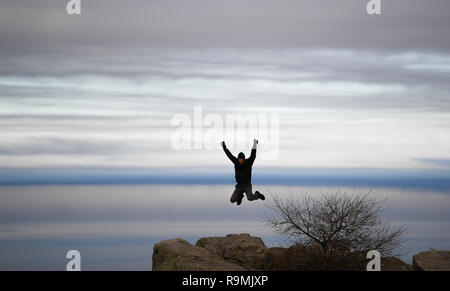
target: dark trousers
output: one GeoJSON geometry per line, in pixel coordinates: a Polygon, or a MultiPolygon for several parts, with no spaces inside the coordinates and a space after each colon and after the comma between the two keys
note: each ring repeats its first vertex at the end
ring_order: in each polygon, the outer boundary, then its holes
{"type": "Polygon", "coordinates": [[[239,183],[235,185],[235,189],[230,199],[230,202],[233,203],[237,201],[244,196],[243,193],[245,193],[249,201],[257,200],[259,195],[252,193],[252,184],[250,183],[239,183]]]}

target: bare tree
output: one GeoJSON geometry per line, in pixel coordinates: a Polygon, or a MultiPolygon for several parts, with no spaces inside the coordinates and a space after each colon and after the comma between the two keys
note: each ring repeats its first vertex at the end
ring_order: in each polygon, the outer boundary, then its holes
{"type": "Polygon", "coordinates": [[[304,195],[298,198],[281,199],[277,196],[272,197],[272,201],[267,206],[273,211],[265,217],[268,225],[278,233],[293,239],[299,244],[305,246],[314,246],[320,249],[320,258],[325,269],[330,269],[332,265],[340,265],[348,263],[350,256],[353,263],[358,260],[361,264],[365,259],[366,253],[370,250],[378,250],[382,256],[399,256],[401,250],[402,236],[407,230],[402,226],[394,227],[387,223],[381,221],[381,214],[385,210],[384,205],[387,200],[377,201],[369,197],[370,191],[366,193],[359,193],[350,195],[345,193],[338,193],[323,195],[318,198],[314,198],[309,195],[304,195]]]}

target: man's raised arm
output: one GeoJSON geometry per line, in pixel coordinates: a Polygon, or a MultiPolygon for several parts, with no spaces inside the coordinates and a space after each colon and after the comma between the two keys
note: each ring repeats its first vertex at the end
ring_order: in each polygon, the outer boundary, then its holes
{"type": "Polygon", "coordinates": [[[254,139],[253,148],[252,146],[251,154],[249,158],[249,159],[251,163],[252,165],[256,157],[256,152],[258,141],[259,140],[254,139]]]}
{"type": "Polygon", "coordinates": [[[238,163],[237,162],[236,156],[235,158],[228,149],[227,149],[224,141],[222,141],[221,144],[223,149],[227,156],[233,163],[234,164],[238,163]]]}

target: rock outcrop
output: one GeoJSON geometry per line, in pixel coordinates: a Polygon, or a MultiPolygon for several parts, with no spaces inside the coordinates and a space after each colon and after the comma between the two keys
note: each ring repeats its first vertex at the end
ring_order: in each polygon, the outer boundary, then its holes
{"type": "Polygon", "coordinates": [[[289,271],[320,270],[320,266],[318,264],[319,259],[318,259],[320,250],[318,248],[301,246],[299,245],[294,245],[288,248],[275,247],[270,248],[264,262],[264,270],[271,271],[289,271]]]}
{"type": "Polygon", "coordinates": [[[228,262],[219,256],[204,248],[193,245],[182,239],[176,238],[173,239],[162,241],[154,245],[152,261],[153,261],[152,270],[159,271],[244,271],[246,269],[239,265],[228,262]]]}
{"type": "Polygon", "coordinates": [[[279,271],[286,270],[289,263],[287,260],[293,259],[292,257],[288,258],[287,249],[282,247],[271,247],[268,251],[267,255],[265,259],[263,268],[264,270],[279,271]]]}
{"type": "Polygon", "coordinates": [[[413,256],[413,264],[412,268],[416,271],[450,271],[450,251],[438,250],[431,250],[433,251],[422,252],[418,254],[413,256]]]}
{"type": "MultiPolygon", "coordinates": [[[[275,247],[271,248],[270,247],[264,263],[264,270],[273,271],[315,271],[322,270],[322,267],[320,263],[320,250],[316,247],[308,246],[294,245],[288,248],[275,247]]],[[[412,266],[395,257],[381,257],[381,271],[410,271],[412,266]]],[[[344,265],[335,265],[333,270],[362,271],[366,270],[366,262],[362,262],[350,256],[344,265]]]]}
{"type": "MultiPolygon", "coordinates": [[[[200,238],[194,245],[182,239],[178,238],[162,241],[154,245],[152,270],[171,271],[238,271],[255,270],[278,271],[303,271],[322,270],[321,262],[320,249],[314,246],[304,246],[297,244],[287,248],[279,247],[267,248],[261,239],[247,234],[230,234],[224,237],[210,237],[200,238]]],[[[420,270],[430,271],[439,270],[450,270],[450,251],[431,251],[417,254],[413,258],[413,267],[397,258],[384,256],[381,260],[381,271],[399,271],[420,270]]],[[[365,270],[365,263],[353,257],[345,256],[344,265],[336,265],[331,269],[342,270],[365,270]]]]}
{"type": "Polygon", "coordinates": [[[384,271],[410,271],[412,270],[412,266],[395,257],[382,257],[381,260],[381,270],[384,271]]]}
{"type": "Polygon", "coordinates": [[[249,270],[263,270],[264,260],[267,254],[268,250],[263,241],[258,237],[253,237],[248,234],[229,234],[225,237],[210,237],[202,238],[197,241],[196,246],[204,248],[221,257],[229,262],[237,264],[249,270]]]}

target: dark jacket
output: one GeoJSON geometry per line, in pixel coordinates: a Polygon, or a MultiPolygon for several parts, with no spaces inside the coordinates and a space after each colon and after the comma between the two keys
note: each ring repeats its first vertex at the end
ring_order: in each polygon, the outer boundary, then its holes
{"type": "Polygon", "coordinates": [[[256,149],[252,149],[250,157],[247,159],[245,159],[243,165],[239,164],[238,159],[232,155],[230,151],[226,148],[224,148],[224,150],[229,159],[233,162],[235,170],[235,177],[236,181],[238,184],[243,183],[251,183],[251,176],[252,166],[256,157],[256,149]]]}

